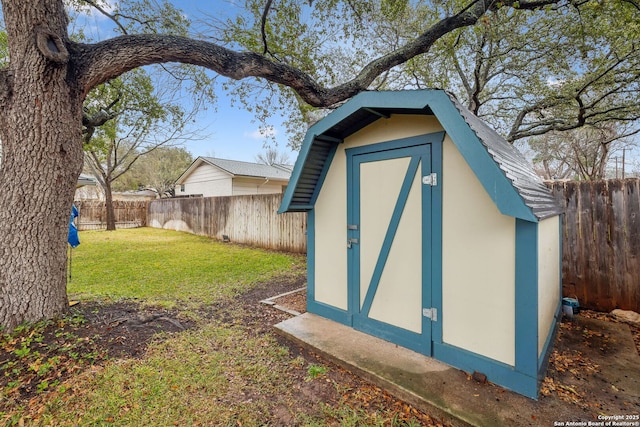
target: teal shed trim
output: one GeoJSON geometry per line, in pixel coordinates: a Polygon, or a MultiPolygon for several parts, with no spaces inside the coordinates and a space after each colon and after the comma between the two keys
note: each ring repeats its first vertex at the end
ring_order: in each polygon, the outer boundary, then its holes
{"type": "Polygon", "coordinates": [[[538,359],[538,312],[539,308],[538,295],[538,224],[526,221],[516,220],[515,277],[515,369],[535,378],[537,377],[538,359]]]}
{"type": "Polygon", "coordinates": [[[323,182],[327,164],[331,162],[331,158],[336,146],[349,136],[377,120],[382,120],[394,114],[412,114],[435,115],[500,211],[505,215],[533,222],[561,213],[560,209],[550,193],[520,153],[483,122],[463,107],[451,96],[443,90],[405,91],[363,92],[355,97],[309,128],[303,143],[288,186],[285,192],[279,212],[310,211],[314,205],[323,182]]]}

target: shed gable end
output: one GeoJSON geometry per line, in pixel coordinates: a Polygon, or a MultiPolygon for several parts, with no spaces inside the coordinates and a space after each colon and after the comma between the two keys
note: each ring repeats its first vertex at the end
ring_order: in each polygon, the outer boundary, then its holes
{"type": "Polygon", "coordinates": [[[290,183],[285,193],[279,212],[298,211],[308,211],[312,209],[321,186],[323,178],[336,146],[345,138],[377,120],[387,118],[394,114],[410,114],[435,115],[500,211],[506,215],[533,222],[561,213],[560,208],[542,182],[535,174],[530,165],[519,152],[482,121],[467,110],[443,90],[418,90],[416,91],[368,92],[361,93],[310,128],[295,165],[290,183]]]}

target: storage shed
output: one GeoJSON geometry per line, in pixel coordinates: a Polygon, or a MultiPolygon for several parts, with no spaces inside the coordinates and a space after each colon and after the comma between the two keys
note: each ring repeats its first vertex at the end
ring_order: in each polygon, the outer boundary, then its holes
{"type": "Polygon", "coordinates": [[[492,129],[457,102],[455,98],[442,90],[363,92],[308,129],[279,212],[308,211],[308,311],[432,357],[464,371],[485,373],[488,380],[535,399],[561,310],[561,209],[523,156],[492,129]]]}

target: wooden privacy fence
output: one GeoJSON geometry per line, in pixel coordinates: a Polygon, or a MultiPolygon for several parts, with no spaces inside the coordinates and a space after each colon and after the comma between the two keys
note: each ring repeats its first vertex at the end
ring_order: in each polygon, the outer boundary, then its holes
{"type": "Polygon", "coordinates": [[[279,215],[277,211],[282,199],[282,193],[262,195],[162,199],[149,202],[148,211],[148,226],[183,231],[216,238],[222,240],[225,235],[233,242],[271,249],[302,253],[306,251],[306,213],[288,213],[279,215]]]}
{"type": "MultiPolygon", "coordinates": [[[[113,201],[116,223],[116,228],[130,228],[143,227],[147,225],[147,201],[113,201]]],[[[79,230],[91,230],[106,229],[106,209],[104,201],[76,201],[74,203],[79,210],[79,214],[77,224],[79,230]]]]}
{"type": "Polygon", "coordinates": [[[563,227],[563,292],[565,296],[576,296],[582,306],[596,310],[607,311],[618,308],[640,312],[640,180],[635,179],[578,182],[556,182],[549,184],[557,199],[566,209],[563,227]]]}
{"type": "MultiPolygon", "coordinates": [[[[563,226],[563,295],[577,297],[583,307],[604,311],[620,308],[640,312],[640,179],[577,182],[572,181],[548,183],[550,188],[565,210],[563,226]]],[[[117,229],[147,226],[185,231],[222,240],[225,234],[233,242],[272,249],[303,253],[306,251],[306,213],[277,214],[282,194],[248,196],[160,199],[149,202],[119,201],[114,202],[117,229]]],[[[75,202],[80,211],[79,230],[106,228],[106,213],[103,202],[85,202],[75,202]]]]}

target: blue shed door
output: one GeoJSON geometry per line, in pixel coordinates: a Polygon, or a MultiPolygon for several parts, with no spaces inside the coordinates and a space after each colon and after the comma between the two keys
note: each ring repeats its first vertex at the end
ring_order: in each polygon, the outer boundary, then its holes
{"type": "Polygon", "coordinates": [[[355,328],[427,355],[431,355],[432,314],[431,307],[431,259],[432,239],[431,235],[432,145],[428,143],[407,146],[402,143],[415,142],[416,138],[347,149],[348,163],[348,275],[349,310],[355,328]]]}

